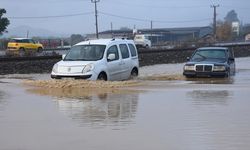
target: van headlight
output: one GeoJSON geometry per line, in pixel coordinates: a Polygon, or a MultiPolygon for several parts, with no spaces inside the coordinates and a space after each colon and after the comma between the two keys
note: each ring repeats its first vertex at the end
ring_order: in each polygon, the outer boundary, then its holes
{"type": "Polygon", "coordinates": [[[52,71],[55,73],[58,73],[58,64],[55,64],[53,67],[52,71]]]}
{"type": "Polygon", "coordinates": [[[195,66],[193,65],[185,65],[184,68],[185,71],[194,71],[195,70],[195,66]]]}
{"type": "Polygon", "coordinates": [[[82,73],[86,73],[92,71],[94,68],[94,64],[88,64],[84,66],[82,73]]]}
{"type": "Polygon", "coordinates": [[[214,65],[213,71],[225,71],[226,69],[227,68],[223,65],[214,65]]]}

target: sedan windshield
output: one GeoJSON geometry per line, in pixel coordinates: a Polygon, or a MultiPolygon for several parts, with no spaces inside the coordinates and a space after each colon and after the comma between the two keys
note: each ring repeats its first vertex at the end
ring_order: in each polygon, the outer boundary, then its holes
{"type": "Polygon", "coordinates": [[[226,59],[226,55],[225,50],[215,49],[208,49],[204,50],[200,50],[196,51],[197,52],[193,55],[192,60],[198,60],[213,59],[226,59]]]}
{"type": "Polygon", "coordinates": [[[106,47],[105,45],[79,45],[71,48],[69,52],[64,59],[64,61],[94,61],[99,60],[103,58],[104,51],[106,47]]]}

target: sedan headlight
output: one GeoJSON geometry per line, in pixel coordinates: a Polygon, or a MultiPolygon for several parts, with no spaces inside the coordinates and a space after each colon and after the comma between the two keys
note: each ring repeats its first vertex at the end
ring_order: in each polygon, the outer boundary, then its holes
{"type": "Polygon", "coordinates": [[[52,71],[55,73],[58,73],[58,64],[55,64],[53,67],[52,71]]]}
{"type": "Polygon", "coordinates": [[[226,69],[227,68],[223,65],[215,65],[213,69],[213,71],[225,71],[226,69]]]}
{"type": "Polygon", "coordinates": [[[193,65],[185,65],[184,68],[185,71],[194,71],[195,70],[195,66],[193,65]]]}
{"type": "Polygon", "coordinates": [[[94,64],[87,64],[83,69],[82,73],[86,73],[92,71],[94,68],[94,64]]]}

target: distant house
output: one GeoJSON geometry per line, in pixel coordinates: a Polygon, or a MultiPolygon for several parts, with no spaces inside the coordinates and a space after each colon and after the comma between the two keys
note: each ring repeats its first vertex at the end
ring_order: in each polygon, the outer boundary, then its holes
{"type": "Polygon", "coordinates": [[[245,41],[249,41],[250,43],[250,33],[249,33],[245,35],[245,41]]]}
{"type": "MultiPolygon", "coordinates": [[[[207,36],[207,35],[211,35],[213,31],[212,27],[208,26],[204,26],[206,27],[193,27],[173,28],[157,28],[150,30],[152,29],[138,29],[137,32],[139,34],[144,34],[148,36],[152,43],[153,44],[161,42],[180,42],[193,40],[197,40],[207,36]]],[[[103,38],[122,37],[133,38],[133,30],[131,29],[127,29],[129,30],[112,30],[104,31],[99,33],[99,37],[103,38]]],[[[90,34],[86,37],[90,39],[95,37],[95,34],[90,34]]]]}

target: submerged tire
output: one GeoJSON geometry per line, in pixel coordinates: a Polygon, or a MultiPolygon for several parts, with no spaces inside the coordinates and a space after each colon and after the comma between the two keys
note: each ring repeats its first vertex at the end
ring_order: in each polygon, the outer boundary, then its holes
{"type": "Polygon", "coordinates": [[[103,72],[101,72],[98,76],[97,80],[107,81],[107,75],[103,72]]]}
{"type": "Polygon", "coordinates": [[[138,70],[139,69],[135,68],[133,69],[132,70],[130,75],[130,79],[134,79],[134,78],[138,77],[138,70]]]}

